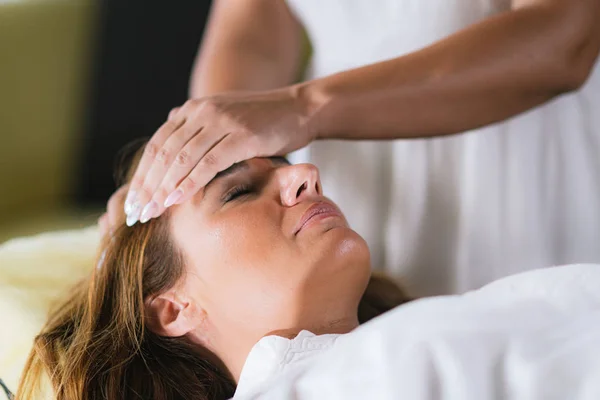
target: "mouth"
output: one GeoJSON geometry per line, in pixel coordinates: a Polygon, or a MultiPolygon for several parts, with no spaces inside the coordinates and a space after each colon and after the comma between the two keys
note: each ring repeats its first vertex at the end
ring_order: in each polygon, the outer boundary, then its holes
{"type": "Polygon", "coordinates": [[[327,202],[322,201],[314,204],[304,213],[302,217],[298,223],[294,232],[294,235],[296,235],[302,230],[306,228],[316,222],[327,218],[334,217],[343,218],[343,216],[339,210],[333,205],[327,202]]]}

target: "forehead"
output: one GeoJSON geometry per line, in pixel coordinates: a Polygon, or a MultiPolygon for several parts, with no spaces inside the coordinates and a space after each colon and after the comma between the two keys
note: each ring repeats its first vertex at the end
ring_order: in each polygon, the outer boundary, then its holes
{"type": "Polygon", "coordinates": [[[207,187],[214,181],[224,177],[229,176],[241,171],[247,170],[254,166],[263,166],[265,167],[270,166],[277,167],[285,165],[290,165],[289,161],[285,157],[276,156],[275,157],[259,158],[255,158],[236,163],[224,170],[219,172],[215,176],[206,186],[207,187]]]}

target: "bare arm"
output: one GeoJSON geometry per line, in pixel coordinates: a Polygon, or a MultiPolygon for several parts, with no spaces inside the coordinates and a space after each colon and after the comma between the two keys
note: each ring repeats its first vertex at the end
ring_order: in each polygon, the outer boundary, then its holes
{"type": "Polygon", "coordinates": [[[584,83],[592,69],[600,48],[600,0],[513,0],[513,10],[488,19],[459,32],[420,51],[388,61],[344,72],[296,86],[296,93],[309,111],[309,128],[318,138],[369,139],[385,139],[434,136],[456,133],[502,120],[537,106],[560,94],[577,89],[584,83]]]}
{"type": "Polygon", "coordinates": [[[301,27],[289,10],[284,0],[215,0],[211,12],[201,48],[198,54],[192,73],[190,85],[190,97],[195,98],[233,90],[266,90],[291,84],[297,75],[301,55],[302,31],[301,27]]]}
{"type": "MultiPolygon", "coordinates": [[[[581,86],[593,67],[600,48],[600,0],[514,0],[513,9],[474,25],[422,50],[394,59],[300,84],[269,90],[206,97],[189,101],[154,134],[135,174],[126,204],[129,225],[160,215],[166,207],[187,201],[219,172],[242,160],[286,153],[302,147],[315,138],[386,139],[435,136],[460,132],[505,119],[581,86]]],[[[248,85],[243,89],[277,87],[292,75],[282,76],[280,68],[268,76],[254,72],[265,69],[248,69],[249,75],[224,75],[215,69],[233,67],[236,52],[230,52],[231,60],[207,63],[208,77],[199,91],[228,90],[232,86],[248,85]],[[213,79],[221,85],[215,90],[213,84],[213,79]]],[[[207,57],[212,54],[215,46],[208,46],[207,57]]]]}

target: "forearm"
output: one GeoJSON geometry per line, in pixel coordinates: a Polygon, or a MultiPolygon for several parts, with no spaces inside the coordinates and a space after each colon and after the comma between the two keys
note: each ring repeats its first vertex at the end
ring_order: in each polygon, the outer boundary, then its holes
{"type": "Polygon", "coordinates": [[[577,88],[585,79],[598,53],[597,33],[590,38],[577,29],[570,29],[559,11],[551,7],[529,7],[502,14],[475,25],[420,51],[391,60],[337,74],[297,86],[296,92],[309,112],[309,129],[319,138],[364,139],[384,139],[426,137],[450,134],[472,129],[508,118],[540,104],[560,94],[577,88]]]}
{"type": "Polygon", "coordinates": [[[266,90],[290,84],[291,81],[281,76],[281,72],[277,61],[247,49],[237,49],[230,47],[214,53],[201,54],[200,58],[194,67],[190,83],[190,98],[197,98],[222,92],[246,90],[266,90]]]}
{"type": "Polygon", "coordinates": [[[291,84],[298,73],[301,50],[302,28],[294,18],[283,0],[215,0],[198,57],[193,68],[190,86],[190,97],[196,98],[228,91],[251,90],[267,90],[291,84]]]}

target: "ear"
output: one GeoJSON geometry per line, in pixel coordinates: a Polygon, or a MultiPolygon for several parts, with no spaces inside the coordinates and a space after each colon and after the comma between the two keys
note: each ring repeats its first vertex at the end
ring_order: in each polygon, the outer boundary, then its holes
{"type": "Polygon", "coordinates": [[[174,290],[169,291],[145,302],[145,309],[147,325],[151,331],[161,336],[176,337],[185,335],[202,324],[205,318],[205,312],[188,299],[180,295],[174,290]]]}

